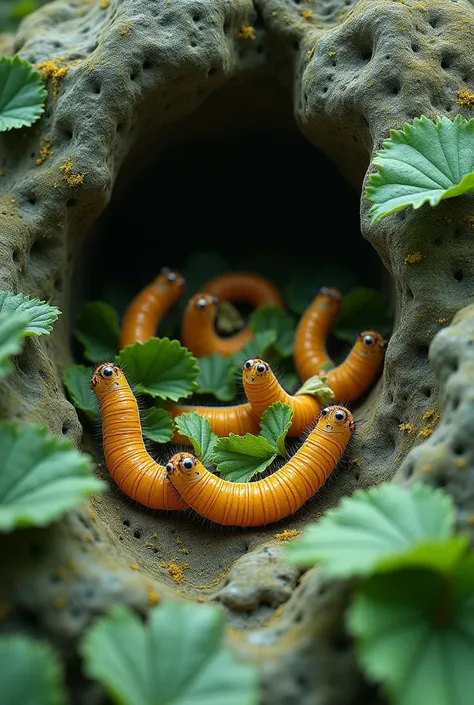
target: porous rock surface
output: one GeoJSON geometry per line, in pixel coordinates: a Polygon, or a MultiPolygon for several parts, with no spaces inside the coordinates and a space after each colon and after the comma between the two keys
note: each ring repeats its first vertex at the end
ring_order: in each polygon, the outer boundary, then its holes
{"type": "MultiPolygon", "coordinates": [[[[0,396],[1,416],[47,423],[51,431],[81,446],[83,431],[75,410],[63,393],[60,376],[72,360],[69,336],[77,291],[72,289],[71,273],[92,226],[112,199],[120,167],[133,153],[129,179],[153,159],[153,148],[188,138],[185,130],[174,127],[207,103],[219,107],[219,97],[242,85],[254,99],[275,78],[293,109],[296,124],[315,149],[327,154],[354,188],[362,192],[370,159],[389,130],[421,114],[471,117],[472,104],[459,96],[474,83],[474,7],[468,1],[322,0],[313,3],[290,0],[74,0],[50,3],[23,21],[10,49],[40,67],[48,83],[49,95],[44,116],[32,128],[0,134],[0,288],[34,295],[60,307],[62,313],[51,336],[29,340],[0,396]]],[[[278,526],[256,531],[216,531],[187,519],[145,511],[113,489],[46,530],[21,532],[2,540],[10,558],[0,589],[4,632],[20,628],[51,637],[73,661],[75,644],[86,626],[116,600],[143,612],[160,599],[188,598],[220,602],[229,615],[229,643],[242,656],[261,666],[264,703],[336,705],[377,702],[378,695],[366,690],[342,624],[347,590],[325,582],[316,568],[301,575],[281,561],[281,540],[298,531],[355,488],[406,475],[445,484],[455,498],[462,522],[469,524],[471,458],[468,432],[453,422],[460,414],[470,420],[472,316],[467,309],[453,326],[441,331],[468,302],[473,290],[472,196],[445,200],[435,209],[406,210],[371,226],[364,199],[360,211],[362,236],[372,244],[393,280],[397,322],[388,348],[382,381],[355,414],[358,430],[344,466],[304,511],[278,526]],[[443,415],[437,430],[442,385],[443,415]]],[[[83,684],[75,690],[77,702],[94,702],[83,684]]],[[[246,120],[253,121],[250,103],[246,120]]]]}

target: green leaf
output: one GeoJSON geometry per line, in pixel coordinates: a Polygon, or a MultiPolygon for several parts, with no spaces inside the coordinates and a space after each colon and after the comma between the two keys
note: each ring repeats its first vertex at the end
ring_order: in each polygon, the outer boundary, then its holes
{"type": "Polygon", "coordinates": [[[397,486],[391,483],[383,483],[366,491],[356,490],[352,496],[343,499],[337,508],[329,510],[319,522],[308,526],[303,536],[288,545],[288,561],[306,566],[321,562],[327,574],[336,577],[343,577],[367,575],[388,560],[396,560],[398,565],[403,565],[403,556],[408,554],[407,563],[412,562],[408,555],[420,544],[441,543],[450,538],[453,530],[455,512],[451,498],[444,492],[416,482],[408,488],[397,486]]]}
{"type": "Polygon", "coordinates": [[[256,333],[272,330],[274,330],[276,335],[276,339],[273,345],[278,353],[282,357],[290,357],[293,351],[295,332],[295,323],[294,318],[280,308],[269,306],[256,308],[249,318],[249,324],[256,333]]]}
{"type": "Polygon", "coordinates": [[[393,321],[389,313],[389,304],[387,298],[376,290],[366,287],[357,287],[342,298],[341,307],[332,331],[333,335],[339,339],[354,343],[360,333],[365,330],[375,330],[384,335],[388,335],[392,329],[393,321]]]}
{"type": "Polygon", "coordinates": [[[146,412],[143,419],[142,428],[143,436],[157,443],[166,443],[170,441],[173,435],[174,428],[171,414],[164,409],[160,408],[151,407],[146,412]]]}
{"type": "Polygon", "coordinates": [[[91,457],[74,449],[71,442],[50,436],[46,427],[30,424],[22,426],[9,422],[0,422],[0,446],[2,450],[0,462],[0,531],[7,532],[19,527],[36,526],[45,526],[80,504],[86,496],[102,491],[106,488],[106,484],[97,479],[92,472],[94,465],[91,457]]]}
{"type": "Polygon", "coordinates": [[[307,379],[300,388],[294,392],[294,396],[309,394],[314,395],[323,406],[333,402],[335,395],[332,389],[327,384],[327,376],[321,376],[315,375],[307,379]]]}
{"type": "Polygon", "coordinates": [[[38,0],[16,0],[13,4],[9,11],[8,17],[13,20],[19,20],[39,8],[39,4],[38,0]]]}
{"type": "Polygon", "coordinates": [[[268,352],[274,344],[276,340],[276,330],[257,332],[252,339],[242,348],[242,350],[232,356],[232,360],[237,367],[241,367],[247,359],[258,358],[265,358],[268,352]]]}
{"type": "Polygon", "coordinates": [[[209,356],[199,358],[197,362],[200,372],[197,382],[197,388],[196,393],[201,394],[211,394],[221,401],[229,401],[234,399],[237,393],[236,372],[236,366],[231,357],[224,357],[218,354],[213,354],[209,356]]]}
{"type": "Polygon", "coordinates": [[[58,657],[48,644],[25,636],[17,635],[0,637],[0,689],[2,705],[64,705],[68,702],[64,686],[64,675],[62,665],[58,657]]]}
{"type": "Polygon", "coordinates": [[[109,616],[98,620],[86,635],[81,647],[87,676],[101,683],[115,703],[122,705],[224,705],[256,705],[259,701],[258,671],[254,666],[239,663],[224,646],[224,613],[218,608],[210,605],[168,601],[151,610],[146,625],[130,611],[122,607],[114,607],[109,616]]]}
{"type": "Polygon", "coordinates": [[[26,334],[26,327],[30,321],[26,313],[0,313],[0,380],[9,375],[13,369],[13,365],[11,361],[11,356],[21,352],[23,345],[23,341],[26,334]]]}
{"type": "Polygon", "coordinates": [[[285,439],[292,422],[293,416],[293,411],[289,405],[281,402],[275,402],[269,406],[263,414],[260,421],[261,435],[277,450],[279,455],[285,457],[286,453],[285,443],[285,439]]]}
{"type": "Polygon", "coordinates": [[[215,472],[225,475],[225,479],[234,482],[248,482],[255,474],[263,472],[277,457],[277,452],[265,437],[248,433],[243,436],[231,433],[228,437],[219,438],[216,442],[212,456],[212,461],[216,466],[215,472]]]}
{"type": "Polygon", "coordinates": [[[439,705],[471,705],[474,686],[474,603],[472,590],[468,595],[458,596],[450,578],[429,570],[406,570],[375,576],[362,583],[348,611],[348,627],[355,637],[358,660],[370,680],[382,684],[392,705],[419,705],[424,702],[439,705]]]}
{"type": "Polygon", "coordinates": [[[95,364],[104,361],[113,361],[118,352],[120,345],[120,330],[117,312],[108,304],[101,301],[93,301],[86,304],[83,308],[76,325],[75,336],[84,346],[84,357],[95,364]]]}
{"type": "Polygon", "coordinates": [[[195,412],[185,412],[175,418],[175,424],[180,434],[187,436],[190,440],[196,456],[200,459],[203,464],[206,464],[212,460],[212,455],[218,436],[212,431],[208,420],[202,417],[195,412]]]}
{"type": "Polygon", "coordinates": [[[91,389],[90,385],[92,374],[92,369],[83,365],[72,365],[66,369],[63,375],[63,383],[74,406],[84,412],[91,421],[95,421],[99,415],[99,410],[96,396],[91,389]]]}
{"type": "Polygon", "coordinates": [[[370,209],[371,221],[375,223],[390,214],[411,206],[416,210],[428,202],[432,207],[438,205],[441,200],[474,191],[474,118],[468,121],[459,114],[452,120],[443,116],[437,116],[434,122],[424,115],[414,119],[412,124],[406,123],[401,130],[390,130],[390,137],[383,142],[382,149],[377,151],[372,163],[378,170],[369,176],[365,192],[366,199],[373,203],[370,209]]]}
{"type": "Polygon", "coordinates": [[[167,338],[158,338],[154,337],[144,342],[137,342],[124,348],[117,357],[117,364],[125,369],[127,376],[136,386],[137,391],[145,393],[155,397],[177,401],[181,398],[190,396],[196,390],[199,373],[199,369],[196,358],[177,340],[171,340],[167,338]]]}
{"type": "Polygon", "coordinates": [[[44,111],[44,106],[47,95],[47,91],[45,87],[40,74],[28,61],[15,57],[0,57],[0,132],[31,125],[36,122],[44,111]]]}
{"type": "Polygon", "coordinates": [[[37,298],[32,298],[23,294],[14,294],[8,291],[0,291],[0,313],[11,314],[15,312],[27,314],[28,318],[28,323],[25,329],[25,336],[37,336],[50,333],[52,329],[52,325],[57,319],[61,312],[56,306],[52,306],[37,298]]]}

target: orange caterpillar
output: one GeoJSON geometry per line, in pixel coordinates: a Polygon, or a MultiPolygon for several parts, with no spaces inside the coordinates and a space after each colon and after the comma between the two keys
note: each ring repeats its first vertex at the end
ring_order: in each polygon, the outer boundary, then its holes
{"type": "Polygon", "coordinates": [[[132,344],[138,341],[144,342],[153,336],[160,320],[168,310],[177,300],[183,292],[185,287],[185,280],[180,274],[167,268],[163,268],[157,277],[133,299],[126,311],[122,322],[120,346],[122,350],[126,345],[132,344]]]}
{"type": "Polygon", "coordinates": [[[310,306],[306,309],[297,326],[295,334],[294,351],[294,360],[296,371],[303,382],[315,375],[319,375],[322,367],[327,363],[332,362],[327,353],[326,346],[326,339],[339,311],[341,300],[341,292],[335,288],[322,287],[310,306]]]}
{"type": "Polygon", "coordinates": [[[114,481],[123,492],[141,504],[153,509],[172,510],[180,510],[185,508],[186,504],[168,481],[165,468],[154,461],[147,451],[144,444],[137,402],[122,370],[113,363],[104,363],[95,370],[91,379],[91,388],[95,393],[101,406],[104,453],[107,468],[114,481]]]}
{"type": "Polygon", "coordinates": [[[256,308],[260,306],[272,306],[284,308],[284,302],[277,288],[269,281],[260,275],[252,273],[226,273],[215,277],[207,282],[201,287],[201,291],[215,295],[220,300],[245,302],[251,304],[256,308]]]}
{"type": "Polygon", "coordinates": [[[278,401],[289,405],[293,412],[292,424],[288,432],[288,436],[293,437],[299,436],[310,426],[314,423],[319,414],[321,405],[317,398],[313,394],[290,395],[283,389],[268,363],[261,359],[249,359],[244,364],[242,370],[242,378],[245,394],[255,415],[259,420],[269,405],[278,401]]]}
{"type": "Polygon", "coordinates": [[[241,350],[253,337],[253,333],[250,327],[246,327],[234,335],[227,338],[221,337],[216,333],[215,322],[219,301],[216,296],[206,293],[197,293],[189,300],[183,315],[181,334],[182,343],[194,356],[198,358],[210,355],[214,353],[227,357],[241,350]]]}
{"type": "Polygon", "coordinates": [[[344,400],[353,402],[368,390],[377,376],[382,366],[387,346],[387,342],[380,333],[373,331],[364,331],[359,336],[351,351],[342,363],[327,372],[327,384],[334,391],[336,401],[344,400]]]}
{"type": "MultiPolygon", "coordinates": [[[[231,406],[204,406],[181,404],[176,404],[169,402],[166,409],[171,413],[174,419],[182,413],[193,412],[197,413],[202,417],[208,420],[212,431],[219,437],[224,437],[232,433],[239,435],[244,435],[247,433],[258,435],[260,429],[258,420],[255,416],[249,403],[248,402],[231,406]]],[[[189,439],[175,430],[174,434],[170,442],[177,444],[185,444],[189,445],[189,439]]]]}
{"type": "Polygon", "coordinates": [[[317,425],[299,449],[282,468],[265,478],[255,482],[233,483],[220,478],[208,471],[198,459],[188,453],[181,452],[174,455],[166,466],[169,480],[192,509],[202,516],[218,524],[243,527],[260,526],[276,522],[293,514],[305,504],[323,485],[340,460],[355,429],[353,417],[348,410],[340,406],[332,406],[323,409],[317,425]]]}

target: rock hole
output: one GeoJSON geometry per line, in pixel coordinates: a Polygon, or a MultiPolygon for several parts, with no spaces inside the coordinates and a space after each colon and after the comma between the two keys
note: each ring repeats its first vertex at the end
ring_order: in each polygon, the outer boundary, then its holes
{"type": "Polygon", "coordinates": [[[426,398],[430,398],[432,395],[432,391],[430,387],[425,387],[422,389],[422,393],[426,398]]]}
{"type": "Polygon", "coordinates": [[[437,16],[433,16],[427,20],[430,27],[434,29],[438,27],[439,25],[439,17],[437,16]]]}
{"type": "Polygon", "coordinates": [[[412,42],[411,46],[411,50],[415,53],[419,52],[420,50],[420,48],[418,44],[414,42],[412,42]]]}
{"type": "Polygon", "coordinates": [[[298,40],[294,40],[292,43],[292,47],[294,51],[298,51],[299,49],[299,42],[298,40]]]}
{"type": "Polygon", "coordinates": [[[429,350],[429,346],[424,344],[417,346],[416,351],[418,356],[423,358],[427,358],[429,350]]]}
{"type": "Polygon", "coordinates": [[[446,56],[441,59],[440,65],[443,70],[447,70],[451,67],[452,63],[452,56],[446,56]]]}
{"type": "Polygon", "coordinates": [[[98,95],[101,93],[101,85],[99,81],[93,81],[92,88],[93,86],[93,92],[98,95]]]}
{"type": "Polygon", "coordinates": [[[13,249],[12,256],[13,262],[15,265],[19,264],[21,256],[21,253],[19,249],[15,249],[14,251],[13,249]]]}
{"type": "Polygon", "coordinates": [[[71,426],[69,421],[64,421],[62,425],[61,431],[62,435],[66,436],[69,435],[69,434],[71,430],[71,426]]]}
{"type": "Polygon", "coordinates": [[[122,521],[124,522],[122,522],[124,526],[129,527],[130,527],[130,521],[126,519],[124,520],[122,521]]]}
{"type": "Polygon", "coordinates": [[[134,538],[139,539],[141,538],[141,534],[142,535],[140,530],[136,529],[133,534],[134,538]]]}
{"type": "Polygon", "coordinates": [[[130,75],[130,79],[131,81],[135,81],[137,78],[137,73],[136,71],[132,71],[130,75]]]}
{"type": "Polygon", "coordinates": [[[465,449],[464,445],[458,442],[454,444],[453,449],[453,453],[456,455],[460,456],[465,454],[465,449]]]}
{"type": "Polygon", "coordinates": [[[190,45],[193,48],[197,47],[197,42],[195,40],[191,40],[190,45]]]}
{"type": "Polygon", "coordinates": [[[192,20],[194,23],[198,23],[200,21],[201,17],[198,13],[196,13],[192,16],[192,20]]]}
{"type": "Polygon", "coordinates": [[[119,133],[119,134],[124,132],[126,128],[126,123],[122,122],[120,123],[118,123],[116,128],[116,132],[119,133]]]}
{"type": "Polygon", "coordinates": [[[91,54],[92,53],[98,48],[98,44],[97,42],[92,44],[87,47],[87,52],[91,54]]]}
{"type": "Polygon", "coordinates": [[[217,69],[214,67],[212,67],[208,70],[207,75],[208,78],[216,74],[217,73],[217,69]]]}
{"type": "Polygon", "coordinates": [[[142,68],[145,70],[149,70],[152,66],[152,62],[151,61],[146,59],[147,60],[144,60],[142,64],[142,68]]]}
{"type": "Polygon", "coordinates": [[[66,204],[67,208],[71,208],[75,207],[78,203],[78,199],[74,198],[71,198],[67,200],[66,204]]]}
{"type": "Polygon", "coordinates": [[[345,632],[340,632],[333,637],[331,641],[331,645],[334,650],[339,653],[347,653],[352,647],[352,641],[350,637],[345,632]]]}
{"type": "Polygon", "coordinates": [[[361,60],[366,63],[367,63],[372,59],[373,53],[372,49],[370,48],[371,49],[366,49],[361,52],[361,60]]]}
{"type": "Polygon", "coordinates": [[[297,623],[297,624],[302,622],[304,617],[304,614],[302,610],[299,610],[295,613],[294,618],[294,622],[297,623]]]}
{"type": "Polygon", "coordinates": [[[34,206],[37,202],[37,198],[34,193],[30,192],[28,195],[27,200],[29,204],[34,206]]]}
{"type": "Polygon", "coordinates": [[[454,273],[454,277],[456,281],[460,282],[463,280],[464,276],[463,272],[460,270],[456,270],[454,273]]]}
{"type": "Polygon", "coordinates": [[[414,297],[414,294],[411,288],[409,287],[407,287],[407,297],[411,299],[415,298],[414,297]]]}

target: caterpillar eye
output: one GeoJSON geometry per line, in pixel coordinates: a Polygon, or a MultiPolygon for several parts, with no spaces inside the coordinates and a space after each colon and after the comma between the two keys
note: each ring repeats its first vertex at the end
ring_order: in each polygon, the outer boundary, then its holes
{"type": "Polygon", "coordinates": [[[185,458],[182,462],[182,466],[184,470],[189,471],[193,469],[194,465],[194,463],[193,459],[189,458],[185,458]]]}
{"type": "Polygon", "coordinates": [[[167,275],[167,281],[170,283],[172,283],[176,281],[177,277],[177,275],[173,272],[169,272],[167,275]]]}
{"type": "Polygon", "coordinates": [[[262,363],[263,364],[258,364],[256,367],[256,371],[261,374],[265,372],[266,370],[266,365],[262,363]]]}
{"type": "Polygon", "coordinates": [[[329,407],[326,407],[321,410],[321,416],[327,416],[329,413],[329,407]]]}
{"type": "Polygon", "coordinates": [[[251,369],[254,363],[254,362],[251,358],[244,363],[244,368],[247,369],[251,369]]]}
{"type": "Polygon", "coordinates": [[[367,346],[368,347],[374,345],[375,341],[374,337],[371,335],[364,335],[362,339],[363,344],[367,346]]]}
{"type": "Polygon", "coordinates": [[[102,373],[103,376],[109,378],[113,376],[114,372],[113,368],[111,366],[107,366],[103,368],[102,373]]]}
{"type": "Polygon", "coordinates": [[[207,299],[203,297],[199,298],[198,298],[196,302],[196,307],[202,310],[203,308],[204,310],[207,306],[207,299]]]}
{"type": "Polygon", "coordinates": [[[165,467],[167,473],[171,473],[173,470],[173,465],[170,461],[165,467]]]}
{"type": "Polygon", "coordinates": [[[334,416],[337,422],[343,422],[346,418],[346,414],[344,411],[340,410],[339,410],[335,412],[334,416]]]}

